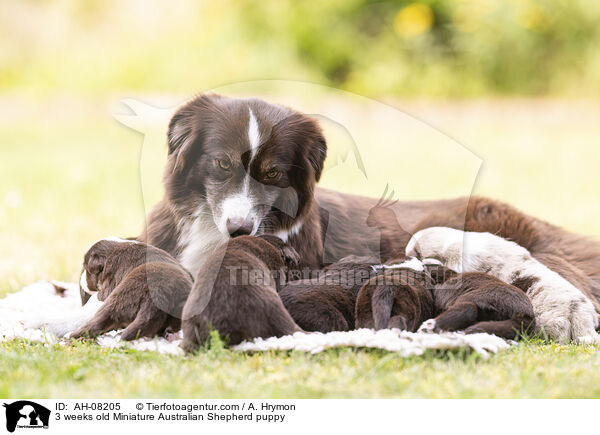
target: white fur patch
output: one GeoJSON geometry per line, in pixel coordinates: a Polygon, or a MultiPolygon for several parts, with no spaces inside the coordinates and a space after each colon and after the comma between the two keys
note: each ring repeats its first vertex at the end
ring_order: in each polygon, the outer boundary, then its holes
{"type": "Polygon", "coordinates": [[[227,228],[227,221],[230,219],[239,219],[243,220],[248,219],[252,220],[253,224],[251,235],[255,235],[258,229],[259,223],[254,210],[254,204],[248,192],[248,179],[249,175],[246,175],[246,179],[243,188],[241,192],[225,199],[223,201],[221,205],[221,216],[218,225],[219,231],[226,235],[230,235],[227,228]]]}
{"type": "Polygon", "coordinates": [[[424,266],[422,262],[415,257],[413,257],[401,263],[391,264],[385,264],[375,265],[371,266],[374,271],[382,270],[395,269],[410,269],[419,272],[424,272],[424,266]]]}
{"type": "Polygon", "coordinates": [[[97,293],[93,291],[92,291],[88,288],[87,281],[87,274],[85,269],[84,269],[81,275],[79,285],[80,283],[80,288],[86,293],[90,295],[94,295],[97,293]]]}
{"type": "Polygon", "coordinates": [[[286,230],[281,230],[273,234],[276,236],[281,239],[285,242],[287,243],[289,239],[289,237],[298,235],[302,227],[303,223],[302,221],[298,221],[293,224],[293,226],[286,230]]]}
{"type": "Polygon", "coordinates": [[[102,239],[102,240],[115,242],[122,243],[132,243],[136,244],[139,243],[139,242],[135,240],[131,240],[125,239],[115,236],[110,236],[108,237],[102,239]]]}
{"type": "Polygon", "coordinates": [[[194,278],[204,263],[210,256],[213,251],[219,246],[227,242],[229,237],[218,229],[208,211],[201,205],[197,213],[190,219],[182,219],[179,223],[180,232],[178,244],[183,247],[181,253],[176,257],[182,266],[190,272],[194,278]]]}

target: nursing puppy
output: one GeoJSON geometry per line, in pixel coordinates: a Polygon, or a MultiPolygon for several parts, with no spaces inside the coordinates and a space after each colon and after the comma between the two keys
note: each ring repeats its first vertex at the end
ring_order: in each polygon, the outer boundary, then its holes
{"type": "Polygon", "coordinates": [[[434,227],[417,232],[409,242],[405,253],[422,258],[437,258],[447,267],[458,272],[485,272],[524,291],[530,299],[533,307],[537,327],[549,337],[562,343],[574,340],[581,342],[600,342],[600,338],[595,330],[598,326],[598,316],[593,305],[578,288],[564,278],[535,259],[528,250],[515,243],[489,233],[466,232],[444,227],[434,227]]]}
{"type": "Polygon", "coordinates": [[[222,337],[227,339],[229,344],[234,345],[248,339],[259,337],[284,336],[300,330],[284,307],[277,293],[278,280],[284,280],[286,268],[298,263],[297,253],[280,239],[273,236],[240,236],[230,240],[228,244],[218,249],[206,262],[197,275],[192,291],[184,307],[182,324],[183,334],[182,348],[187,352],[193,352],[208,339],[211,327],[217,330],[222,337]]]}
{"type": "Polygon", "coordinates": [[[91,319],[70,335],[71,339],[86,336],[92,337],[113,329],[125,328],[121,336],[122,340],[131,340],[136,338],[153,336],[169,328],[176,330],[180,328],[183,306],[192,286],[192,280],[190,274],[178,264],[176,260],[164,251],[140,242],[112,238],[98,241],[86,252],[80,284],[83,294],[97,294],[98,299],[105,302],[91,319]]]}
{"type": "Polygon", "coordinates": [[[393,260],[388,264],[381,267],[383,273],[368,280],[358,293],[355,310],[356,328],[365,328],[378,329],[395,328],[414,332],[425,320],[434,316],[434,302],[430,289],[434,284],[434,280],[421,262],[405,257],[393,260]]]}
{"type": "Polygon", "coordinates": [[[481,273],[457,274],[453,271],[440,265],[435,260],[427,259],[420,267],[416,258],[388,266],[383,277],[373,279],[360,290],[356,308],[358,326],[380,329],[389,328],[423,332],[464,330],[465,333],[485,332],[509,339],[515,339],[520,332],[528,332],[533,322],[533,309],[529,300],[522,291],[491,276],[481,273]],[[429,315],[436,316],[434,319],[424,320],[429,315]]]}
{"type": "Polygon", "coordinates": [[[372,266],[379,262],[373,257],[348,256],[324,268],[317,276],[289,282],[281,290],[279,294],[285,307],[295,321],[303,330],[324,332],[351,330],[355,328],[354,309],[357,293],[364,283],[375,274],[372,266]]]}
{"type": "Polygon", "coordinates": [[[472,272],[456,275],[442,283],[436,284],[432,290],[435,309],[435,313],[440,313],[433,319],[427,320],[419,327],[418,332],[458,331],[463,329],[465,333],[474,333],[483,332],[493,334],[506,339],[516,339],[519,333],[527,333],[534,330],[534,314],[532,305],[528,298],[520,289],[505,283],[494,277],[480,272],[472,272]]]}

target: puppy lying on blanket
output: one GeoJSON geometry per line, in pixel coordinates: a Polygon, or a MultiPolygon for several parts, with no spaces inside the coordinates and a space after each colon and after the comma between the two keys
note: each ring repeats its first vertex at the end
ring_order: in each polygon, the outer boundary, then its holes
{"type": "Polygon", "coordinates": [[[231,239],[226,245],[217,250],[198,273],[191,293],[184,307],[182,324],[183,334],[182,348],[188,353],[195,350],[208,339],[210,328],[214,328],[232,345],[257,337],[267,337],[288,335],[301,330],[296,324],[283,305],[277,292],[280,280],[284,279],[286,270],[291,265],[297,265],[299,258],[295,250],[275,236],[264,235],[259,237],[241,236],[231,239]]]}
{"type": "Polygon", "coordinates": [[[433,279],[422,263],[416,259],[398,258],[381,267],[383,274],[371,278],[360,290],[357,297],[355,311],[357,328],[372,328],[377,329],[396,328],[413,332],[420,326],[423,321],[434,316],[434,308],[433,297],[429,289],[434,285],[433,279]]]}
{"type": "Polygon", "coordinates": [[[551,338],[563,343],[573,340],[600,343],[600,338],[595,330],[598,326],[598,317],[593,305],[580,290],[560,275],[533,258],[528,250],[515,243],[489,233],[466,232],[444,227],[432,227],[416,233],[407,245],[406,254],[424,258],[436,258],[449,268],[458,272],[484,272],[523,290],[532,302],[537,327],[551,338]]]}
{"type": "Polygon", "coordinates": [[[533,322],[533,309],[527,297],[522,291],[491,276],[481,273],[458,274],[434,261],[427,260],[421,265],[414,259],[401,258],[388,266],[382,276],[374,277],[359,291],[356,307],[357,326],[380,329],[387,328],[398,328],[403,330],[424,332],[453,331],[463,330],[467,333],[485,332],[509,339],[516,338],[518,333],[528,331],[533,322]]]}
{"type": "Polygon", "coordinates": [[[419,328],[419,332],[431,332],[464,330],[466,334],[484,332],[508,339],[515,339],[518,334],[523,332],[527,333],[534,331],[534,314],[532,305],[527,296],[519,289],[487,274],[476,272],[471,272],[457,275],[434,287],[433,294],[435,313],[440,313],[436,318],[425,321],[419,328]]]}
{"type": "Polygon", "coordinates": [[[357,293],[364,283],[374,274],[372,266],[379,262],[373,257],[348,256],[326,267],[318,276],[289,282],[281,290],[279,294],[284,305],[296,323],[303,329],[307,331],[318,331],[324,333],[334,331],[346,331],[355,329],[354,310],[357,293]]]}
{"type": "Polygon", "coordinates": [[[92,319],[71,334],[71,339],[86,336],[93,337],[112,329],[126,328],[120,337],[124,340],[130,340],[140,337],[153,336],[169,328],[177,331],[180,327],[183,307],[192,287],[191,275],[171,256],[167,252],[141,242],[112,238],[98,241],[89,249],[84,258],[84,265],[80,283],[82,294],[97,294],[99,300],[105,302],[92,319]]]}

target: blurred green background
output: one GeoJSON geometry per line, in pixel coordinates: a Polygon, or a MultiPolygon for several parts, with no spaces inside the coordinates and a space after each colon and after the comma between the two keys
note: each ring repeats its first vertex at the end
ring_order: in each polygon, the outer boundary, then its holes
{"type": "MultiPolygon", "coordinates": [[[[113,120],[113,113],[127,113],[118,101],[130,97],[168,108],[193,94],[216,88],[233,95],[254,95],[343,121],[342,127],[350,127],[368,167],[368,182],[353,170],[342,172],[338,166],[325,174],[322,184],[336,189],[379,196],[387,182],[392,184],[398,198],[433,198],[478,193],[506,200],[533,214],[576,231],[600,236],[597,169],[600,158],[600,2],[573,0],[445,0],[401,1],[327,0],[316,2],[252,1],[43,0],[0,1],[0,264],[0,295],[38,279],[76,280],[83,252],[91,241],[110,234],[129,236],[140,233],[147,208],[161,195],[160,178],[164,155],[164,124],[157,124],[158,139],[151,141],[154,152],[146,162],[148,186],[141,182],[140,167],[144,137],[113,120]],[[465,146],[482,167],[478,174],[463,153],[431,152],[442,137],[454,147],[465,146]],[[294,81],[316,84],[309,95],[289,91],[294,81]],[[259,80],[283,80],[290,86],[280,86],[259,80]],[[240,82],[248,82],[246,89],[225,87],[240,82]],[[397,122],[399,110],[412,115],[397,122]],[[355,94],[366,96],[372,103],[364,103],[355,94]],[[409,147],[414,152],[409,159],[403,154],[409,147]],[[429,164],[435,156],[439,166],[429,164]]],[[[332,123],[324,122],[332,155],[345,140],[332,123]]]]}
{"type": "Polygon", "coordinates": [[[167,2],[136,0],[33,0],[9,1],[0,4],[0,88],[5,91],[51,93],[61,90],[87,94],[136,90],[188,93],[237,81],[273,78],[307,80],[371,96],[416,96],[455,97],[490,95],[560,95],[579,96],[600,95],[600,2],[585,0],[435,0],[409,1],[324,0],[319,2],[226,0],[217,2],[186,0],[167,2]]]}

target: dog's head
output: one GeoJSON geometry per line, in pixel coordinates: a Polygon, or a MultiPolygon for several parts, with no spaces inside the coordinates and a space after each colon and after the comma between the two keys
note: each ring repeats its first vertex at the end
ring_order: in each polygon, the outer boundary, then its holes
{"type": "Polygon", "coordinates": [[[212,94],[198,96],[180,108],[170,121],[168,132],[168,160],[165,176],[165,185],[169,202],[180,217],[212,219],[220,232],[228,236],[266,234],[270,233],[289,234],[298,230],[304,215],[312,203],[314,186],[320,177],[326,153],[326,143],[320,128],[316,121],[307,116],[286,108],[270,104],[258,99],[235,99],[212,94]]]}

